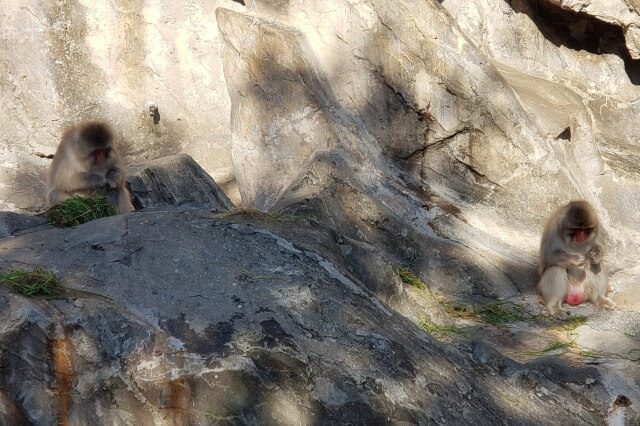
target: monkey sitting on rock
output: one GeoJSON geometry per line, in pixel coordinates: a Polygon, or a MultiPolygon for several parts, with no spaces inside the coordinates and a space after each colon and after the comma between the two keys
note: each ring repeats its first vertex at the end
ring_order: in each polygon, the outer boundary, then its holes
{"type": "Polygon", "coordinates": [[[594,208],[587,201],[572,201],[558,209],[549,220],[544,229],[541,242],[539,272],[541,276],[538,286],[545,305],[552,315],[562,318],[570,313],[562,308],[562,302],[572,305],[578,305],[589,300],[599,307],[611,309],[615,308],[615,303],[606,297],[608,286],[608,272],[603,262],[604,252],[603,240],[599,222],[594,208]]]}
{"type": "Polygon", "coordinates": [[[73,196],[88,196],[96,194],[106,196],[118,213],[126,213],[134,210],[129,193],[125,185],[125,170],[118,151],[114,143],[114,136],[111,127],[106,123],[99,121],[88,121],[65,130],[50,167],[46,187],[46,199],[48,207],[73,196]]]}

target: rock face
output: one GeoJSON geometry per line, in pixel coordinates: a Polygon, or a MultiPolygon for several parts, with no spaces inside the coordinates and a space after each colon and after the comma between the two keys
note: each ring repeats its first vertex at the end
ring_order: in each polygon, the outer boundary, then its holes
{"type": "Polygon", "coordinates": [[[133,168],[129,183],[140,207],[155,208],[97,221],[69,230],[49,229],[36,219],[7,214],[0,217],[0,268],[40,266],[56,271],[70,290],[60,298],[27,300],[2,289],[0,325],[0,412],[4,422],[99,424],[313,423],[637,424],[640,399],[640,307],[637,294],[640,230],[639,69],[632,52],[632,24],[622,9],[612,9],[607,20],[595,1],[461,0],[424,1],[252,0],[245,7],[217,8],[215,17],[222,47],[220,56],[230,101],[233,168],[245,207],[266,211],[226,212],[232,206],[200,168],[187,157],[173,157],[133,168]],[[604,226],[615,311],[600,311],[589,305],[572,309],[572,323],[557,323],[544,316],[535,289],[540,231],[552,210],[572,198],[583,198],[594,204],[604,226]],[[423,280],[424,289],[401,284],[399,267],[423,280]]]}
{"type": "MultiPolygon", "coordinates": [[[[57,272],[68,289],[60,298],[26,299],[0,287],[0,354],[1,424],[18,424],[22,420],[37,425],[66,424],[126,424],[172,425],[226,423],[330,424],[417,423],[525,424],[555,422],[570,423],[600,423],[606,411],[603,386],[595,368],[573,370],[574,390],[544,376],[551,367],[526,366],[504,358],[484,344],[469,344],[460,351],[436,341],[386,305],[326,257],[263,228],[240,221],[221,220],[210,214],[187,210],[132,213],[90,222],[74,229],[40,229],[0,240],[0,264],[37,264],[57,272]]],[[[300,237],[313,226],[299,223],[300,237]]]]}
{"type": "MultiPolygon", "coordinates": [[[[304,212],[334,225],[342,236],[383,249],[397,263],[408,263],[436,286],[449,292],[507,298],[533,286],[539,233],[550,212],[570,198],[585,198],[595,204],[609,233],[616,268],[634,262],[637,243],[628,234],[638,235],[638,183],[634,170],[616,165],[624,163],[620,137],[610,144],[595,132],[599,125],[593,107],[583,103],[578,90],[522,72],[510,64],[492,63],[490,52],[473,43],[441,4],[432,1],[417,10],[402,1],[361,4],[332,1],[331,19],[326,19],[326,2],[292,1],[284,8],[271,8],[259,1],[249,5],[257,13],[243,14],[218,8],[218,21],[224,43],[225,72],[232,102],[233,160],[245,206],[304,212]]],[[[450,2],[443,2],[454,11],[460,10],[450,2]]],[[[635,90],[627,78],[626,89],[635,90]]]]}
{"type": "Polygon", "coordinates": [[[188,153],[227,190],[233,193],[233,174],[230,155],[229,102],[219,57],[220,43],[214,10],[218,5],[241,10],[244,6],[230,0],[207,1],[199,0],[179,4],[169,1],[150,3],[135,1],[123,6],[119,1],[60,3],[28,1],[6,3],[0,12],[0,44],[3,54],[0,60],[0,108],[4,112],[0,120],[0,209],[21,212],[38,212],[42,210],[45,174],[50,161],[39,156],[53,154],[64,128],[85,119],[105,119],[114,124],[122,143],[126,164],[181,153],[188,153]],[[147,105],[152,100],[158,107],[158,113],[152,118],[147,105]]]}
{"type": "MultiPolygon", "coordinates": [[[[245,206],[311,216],[335,230],[335,238],[349,256],[357,246],[363,260],[375,255],[392,265],[404,265],[424,279],[437,294],[463,301],[508,300],[540,309],[535,289],[538,244],[543,224],[553,210],[570,199],[583,198],[595,205],[605,228],[617,311],[596,313],[576,331],[581,347],[632,360],[640,349],[640,313],[632,295],[638,275],[640,177],[637,166],[637,100],[640,96],[637,63],[629,57],[618,27],[583,13],[577,14],[544,2],[485,0],[424,2],[419,6],[404,0],[359,2],[298,0],[276,2],[248,1],[248,13],[218,9],[217,18],[224,46],[224,69],[232,104],[232,153],[236,175],[245,206]]],[[[617,365],[608,366],[610,391],[631,392],[637,400],[638,370],[633,364],[622,363],[635,371],[626,379],[617,365]]],[[[487,339],[507,352],[510,344],[533,345],[532,337],[541,329],[514,329],[507,345],[503,334],[487,332],[487,339]]],[[[380,273],[362,279],[371,291],[385,287],[380,273]]],[[[349,259],[352,270],[364,271],[354,259],[349,259]]]]}
{"type": "Polygon", "coordinates": [[[617,0],[548,0],[551,4],[559,6],[563,9],[585,14],[607,23],[620,27],[624,35],[626,46],[630,55],[634,59],[640,59],[640,17],[637,13],[640,11],[639,4],[633,1],[617,0]]]}
{"type": "Polygon", "coordinates": [[[133,204],[136,209],[151,207],[187,207],[215,212],[223,212],[233,208],[233,204],[212,178],[188,155],[183,154],[159,159],[128,166],[127,184],[131,194],[133,204]]]}

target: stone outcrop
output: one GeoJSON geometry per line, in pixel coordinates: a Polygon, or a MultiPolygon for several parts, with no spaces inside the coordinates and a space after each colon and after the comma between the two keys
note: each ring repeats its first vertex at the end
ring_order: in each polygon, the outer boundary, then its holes
{"type": "Polygon", "coordinates": [[[69,290],[59,298],[27,300],[2,289],[0,327],[0,418],[35,423],[124,423],[143,418],[151,424],[252,423],[307,423],[637,424],[640,399],[640,306],[636,301],[640,236],[639,72],[620,9],[610,21],[595,13],[598,2],[578,2],[477,0],[410,1],[254,0],[215,10],[230,113],[231,156],[245,211],[230,211],[232,204],[194,161],[181,155],[132,167],[129,185],[142,211],[92,222],[71,230],[51,229],[37,218],[5,213],[0,217],[0,268],[42,266],[57,273],[69,290]],[[572,308],[574,322],[557,323],[545,316],[535,290],[538,245],[542,226],[552,210],[573,197],[588,199],[597,210],[604,226],[615,311],[601,311],[589,305],[572,308]],[[515,309],[516,316],[487,319],[480,308],[515,309]],[[400,268],[423,280],[414,287],[401,283],[400,268]]]}
{"type": "Polygon", "coordinates": [[[136,209],[151,207],[159,208],[166,207],[181,207],[218,212],[228,211],[235,206],[206,171],[188,155],[182,154],[158,159],[128,166],[127,185],[130,191],[133,204],[136,209]]]}
{"type": "Polygon", "coordinates": [[[229,423],[327,424],[418,423],[600,423],[609,405],[599,373],[591,367],[571,370],[572,388],[548,376],[549,371],[567,369],[568,365],[526,366],[503,357],[485,344],[473,343],[459,349],[440,343],[380,301],[347,271],[342,270],[324,253],[304,249],[305,232],[322,232],[308,223],[296,223],[302,244],[237,218],[230,220],[191,210],[132,213],[93,221],[72,229],[27,230],[0,241],[0,266],[36,264],[56,272],[68,290],[59,298],[27,299],[0,287],[0,357],[0,424],[16,424],[25,419],[31,424],[117,424],[166,425],[229,423]]]}
{"type": "Polygon", "coordinates": [[[636,60],[640,58],[640,16],[638,13],[640,10],[640,3],[632,0],[546,0],[551,4],[559,6],[563,9],[588,15],[602,21],[619,27],[624,35],[626,47],[631,57],[636,60]]]}

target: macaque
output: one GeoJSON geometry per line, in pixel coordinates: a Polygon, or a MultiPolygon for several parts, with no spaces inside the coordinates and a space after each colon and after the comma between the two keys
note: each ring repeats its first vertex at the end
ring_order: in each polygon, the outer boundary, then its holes
{"type": "Polygon", "coordinates": [[[575,306],[588,301],[600,307],[611,309],[615,307],[615,303],[606,297],[608,282],[608,274],[603,262],[604,250],[600,225],[594,208],[585,201],[572,201],[556,211],[545,226],[541,243],[539,272],[541,276],[538,286],[545,305],[552,315],[559,317],[569,315],[567,311],[562,309],[562,302],[575,306]]]}
{"type": "Polygon", "coordinates": [[[129,193],[125,185],[125,171],[119,154],[114,144],[114,133],[108,124],[98,121],[88,121],[65,130],[50,167],[46,188],[46,204],[50,206],[73,196],[105,195],[118,213],[130,212],[134,210],[129,193]]]}

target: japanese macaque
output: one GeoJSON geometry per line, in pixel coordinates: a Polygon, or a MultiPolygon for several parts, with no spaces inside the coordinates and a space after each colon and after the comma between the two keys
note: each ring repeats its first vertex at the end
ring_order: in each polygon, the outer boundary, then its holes
{"type": "Polygon", "coordinates": [[[129,193],[125,185],[125,171],[119,154],[114,144],[114,133],[108,124],[98,121],[87,121],[65,131],[50,167],[46,188],[46,204],[50,206],[73,196],[105,195],[119,213],[133,211],[129,193]]]}
{"type": "Polygon", "coordinates": [[[545,226],[541,243],[539,272],[541,276],[538,286],[543,298],[544,303],[552,315],[560,317],[570,314],[561,308],[563,302],[574,306],[589,301],[600,307],[611,309],[615,307],[615,303],[606,297],[608,285],[608,274],[603,262],[604,250],[602,234],[596,213],[593,207],[585,201],[572,201],[556,211],[545,226]]]}

